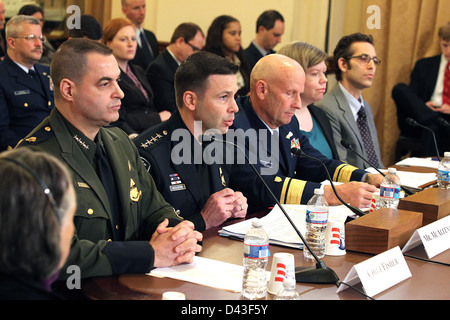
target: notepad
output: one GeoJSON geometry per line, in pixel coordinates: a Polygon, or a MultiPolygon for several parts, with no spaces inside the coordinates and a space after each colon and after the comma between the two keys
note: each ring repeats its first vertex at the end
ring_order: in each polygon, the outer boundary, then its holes
{"type": "MultiPolygon", "coordinates": [[[[303,249],[303,242],[289,222],[277,204],[267,215],[260,219],[264,229],[267,233],[269,237],[269,243],[271,244],[284,246],[292,248],[303,249]]],[[[306,217],[306,205],[283,205],[284,209],[297,228],[302,234],[304,237],[306,230],[306,225],[305,221],[306,217]]],[[[219,235],[243,240],[245,235],[252,225],[252,221],[257,218],[252,218],[235,224],[223,227],[219,232],[219,235]]],[[[342,205],[340,206],[330,206],[328,220],[336,220],[345,223],[347,217],[354,214],[346,207],[342,205]]]]}

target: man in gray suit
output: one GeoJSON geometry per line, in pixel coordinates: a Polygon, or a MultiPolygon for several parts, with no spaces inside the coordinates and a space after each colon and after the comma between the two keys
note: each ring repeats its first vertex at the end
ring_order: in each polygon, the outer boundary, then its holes
{"type": "Polygon", "coordinates": [[[357,33],[343,37],[336,46],[334,53],[334,59],[336,66],[336,77],[338,81],[325,95],[321,101],[317,102],[317,106],[323,109],[328,115],[332,128],[339,159],[359,168],[375,167],[382,168],[382,164],[377,133],[370,105],[362,97],[362,90],[371,87],[377,66],[381,61],[376,55],[373,38],[368,35],[357,33]],[[369,161],[372,165],[367,164],[351,151],[342,146],[341,140],[347,140],[356,152],[369,161]]]}

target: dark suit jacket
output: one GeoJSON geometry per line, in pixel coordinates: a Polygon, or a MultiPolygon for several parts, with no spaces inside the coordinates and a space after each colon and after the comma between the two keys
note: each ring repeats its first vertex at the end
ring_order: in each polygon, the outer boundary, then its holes
{"type": "MultiPolygon", "coordinates": [[[[144,29],[144,32],[148,42],[153,52],[153,59],[157,57],[159,54],[159,48],[157,39],[154,33],[148,30],[144,29]]],[[[131,62],[135,64],[140,66],[143,70],[146,70],[149,65],[153,60],[147,61],[146,60],[144,55],[143,55],[141,47],[137,46],[136,54],[134,59],[129,62],[131,62]]]]}
{"type": "Polygon", "coordinates": [[[146,75],[149,82],[155,93],[154,104],[159,111],[167,110],[173,113],[177,109],[175,96],[174,83],[174,79],[175,73],[178,67],[178,63],[174,59],[167,49],[166,49],[150,64],[146,71],[146,75]]]}
{"type": "MultiPolygon", "coordinates": [[[[306,204],[314,194],[314,189],[319,188],[322,181],[327,180],[328,176],[319,162],[308,158],[294,156],[291,152],[292,147],[300,147],[307,154],[322,160],[334,181],[344,182],[353,181],[361,181],[366,172],[356,168],[340,161],[329,159],[324,156],[310,144],[308,138],[301,133],[297,119],[293,117],[291,123],[278,128],[279,132],[278,148],[271,145],[275,142],[263,136],[270,134],[266,126],[260,119],[252,107],[249,97],[242,97],[237,100],[239,109],[232,128],[247,131],[252,128],[257,134],[257,139],[246,139],[245,149],[250,160],[257,150],[255,167],[263,174],[263,168],[268,174],[262,176],[281,204],[306,204]],[[262,160],[268,154],[270,161],[262,160]]],[[[249,205],[256,207],[262,204],[266,205],[265,201],[272,201],[267,191],[259,184],[255,182],[256,178],[249,174],[250,166],[234,166],[232,172],[230,186],[236,190],[241,190],[247,198],[249,205]]]]}
{"type": "Polygon", "coordinates": [[[0,150],[5,150],[9,146],[13,148],[16,144],[36,127],[42,120],[48,116],[54,105],[54,98],[53,85],[50,78],[50,71],[49,67],[38,64],[33,65],[40,80],[40,84],[35,81],[6,55],[0,66],[0,150]]]}
{"type": "Polygon", "coordinates": [[[124,93],[124,97],[122,100],[122,105],[119,111],[119,120],[111,124],[121,128],[128,134],[135,133],[139,133],[161,122],[161,119],[158,112],[153,103],[154,96],[153,91],[145,76],[144,72],[141,68],[130,63],[130,68],[134,74],[141,83],[148,96],[148,100],[139,88],[134,83],[130,77],[121,69],[119,86],[124,93]]]}
{"type": "MultiPolygon", "coordinates": [[[[209,197],[209,194],[206,198],[202,192],[202,182],[197,172],[195,164],[191,162],[191,152],[203,152],[200,146],[199,150],[191,149],[192,141],[193,137],[186,127],[178,111],[176,111],[169,120],[155,127],[148,129],[133,140],[137,147],[144,163],[154,180],[158,190],[160,191],[166,201],[172,205],[175,209],[180,210],[180,215],[184,218],[191,221],[195,224],[197,230],[205,230],[205,223],[200,212],[209,197]],[[183,146],[190,149],[184,151],[190,154],[186,156],[189,160],[184,163],[178,163],[172,152],[180,153],[179,148],[183,146]],[[186,136],[176,141],[171,141],[172,135],[176,129],[183,129],[186,136]]],[[[230,166],[213,163],[209,165],[210,189],[210,194],[220,191],[228,186],[230,166]]]]}
{"type": "MultiPolygon", "coordinates": [[[[244,55],[249,66],[252,69],[254,66],[263,56],[260,52],[255,46],[252,41],[252,43],[244,50],[244,55]]],[[[272,49],[270,53],[276,53],[272,49]]]]}
{"type": "Polygon", "coordinates": [[[308,108],[311,114],[315,119],[318,123],[332,152],[333,159],[335,159],[339,160],[333,136],[333,133],[331,125],[329,120],[325,112],[319,108],[312,104],[307,107],[308,108]]]}
{"type": "MultiPolygon", "coordinates": [[[[66,121],[55,107],[47,118],[17,146],[27,146],[35,150],[47,152],[64,163],[72,175],[77,201],[77,209],[74,216],[75,232],[70,251],[64,270],[71,264],[80,266],[82,277],[101,276],[126,273],[146,273],[154,266],[154,251],[149,241],[156,228],[167,217],[173,227],[183,219],[175,214],[174,210],[163,198],[156,188],[153,180],[144,167],[134,144],[123,131],[115,127],[101,127],[97,136],[102,142],[115,176],[119,196],[120,212],[124,227],[123,239],[115,238],[115,227],[110,206],[106,192],[91,162],[83,149],[94,143],[81,134],[73,136],[66,121]]],[[[61,273],[60,277],[68,277],[68,275],[61,273]]]]}
{"type": "Polygon", "coordinates": [[[418,60],[411,74],[410,79],[410,87],[418,96],[423,102],[429,102],[434,92],[438,76],[439,68],[441,60],[441,55],[437,55],[439,56],[435,56],[418,60]]]}

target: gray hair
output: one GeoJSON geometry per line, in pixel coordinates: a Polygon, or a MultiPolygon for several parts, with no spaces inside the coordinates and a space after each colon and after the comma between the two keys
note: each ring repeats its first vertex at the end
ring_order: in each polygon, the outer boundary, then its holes
{"type": "Polygon", "coordinates": [[[6,38],[19,36],[23,29],[23,24],[30,24],[37,25],[41,26],[39,20],[32,16],[20,15],[19,15],[12,17],[6,24],[5,30],[5,34],[6,38]]]}

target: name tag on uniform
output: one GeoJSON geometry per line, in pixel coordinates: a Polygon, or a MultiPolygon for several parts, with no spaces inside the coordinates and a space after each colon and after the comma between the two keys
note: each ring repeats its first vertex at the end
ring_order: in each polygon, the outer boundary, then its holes
{"type": "Polygon", "coordinates": [[[173,185],[169,186],[169,188],[171,192],[185,190],[186,188],[185,184],[180,184],[176,185],[173,185]]]}
{"type": "Polygon", "coordinates": [[[15,96],[26,95],[30,94],[30,90],[21,90],[19,91],[14,91],[14,94],[15,96]]]}

